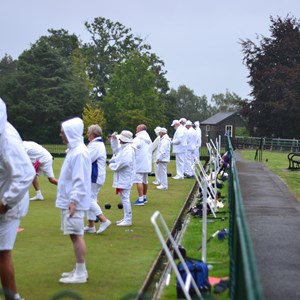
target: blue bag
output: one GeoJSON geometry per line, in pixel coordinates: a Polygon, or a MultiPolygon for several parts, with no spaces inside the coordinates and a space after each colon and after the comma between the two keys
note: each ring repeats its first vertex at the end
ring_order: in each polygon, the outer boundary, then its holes
{"type": "MultiPolygon", "coordinates": [[[[202,295],[208,295],[210,292],[211,286],[209,282],[208,275],[209,271],[208,270],[207,264],[200,260],[190,258],[186,258],[185,262],[196,284],[202,295]]],[[[183,291],[177,278],[176,277],[176,281],[177,297],[179,299],[185,299],[185,296],[183,291]]],[[[187,275],[181,262],[177,266],[178,270],[181,275],[182,279],[185,284],[187,276],[187,275]]],[[[196,293],[192,285],[190,287],[189,293],[191,297],[195,295],[196,295],[196,293]]]]}

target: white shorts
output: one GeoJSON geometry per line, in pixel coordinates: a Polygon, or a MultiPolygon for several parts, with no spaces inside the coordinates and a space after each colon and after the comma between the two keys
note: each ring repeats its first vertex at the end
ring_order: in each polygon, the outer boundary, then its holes
{"type": "Polygon", "coordinates": [[[54,177],[53,166],[52,168],[53,162],[52,158],[51,160],[46,161],[48,162],[42,163],[39,167],[39,172],[36,174],[39,175],[41,171],[42,173],[43,171],[43,174],[48,178],[52,178],[54,177]]]}
{"type": "Polygon", "coordinates": [[[20,219],[11,219],[13,220],[1,221],[0,224],[0,251],[7,250],[11,250],[13,249],[17,234],[18,229],[20,224],[20,219]]]}
{"type": "Polygon", "coordinates": [[[133,182],[137,183],[148,184],[148,173],[136,173],[135,177],[135,181],[133,182]]]}
{"type": "Polygon", "coordinates": [[[83,211],[75,211],[74,215],[70,218],[70,213],[68,209],[62,209],[61,214],[61,229],[65,235],[75,234],[76,235],[84,235],[84,222],[85,212],[83,211]]]}

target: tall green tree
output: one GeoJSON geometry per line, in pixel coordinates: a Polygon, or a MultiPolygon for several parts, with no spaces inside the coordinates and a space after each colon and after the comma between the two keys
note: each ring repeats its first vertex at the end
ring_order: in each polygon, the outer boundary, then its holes
{"type": "Polygon", "coordinates": [[[271,24],[270,29],[271,37],[258,37],[258,45],[249,39],[241,41],[244,57],[244,61],[249,70],[250,85],[252,89],[253,100],[246,104],[243,112],[249,119],[251,134],[262,136],[272,136],[286,138],[300,138],[300,125],[299,121],[300,109],[300,31],[299,22],[293,17],[288,16],[284,19],[270,17],[271,24]]]}
{"type": "Polygon", "coordinates": [[[50,30],[50,36],[42,36],[30,49],[23,52],[20,56],[17,62],[17,71],[15,75],[15,86],[13,92],[7,99],[10,113],[10,120],[18,129],[24,139],[32,139],[42,143],[59,142],[59,130],[61,121],[82,114],[83,108],[88,99],[91,86],[86,73],[86,66],[79,47],[80,43],[75,35],[69,35],[66,31],[62,30],[58,31],[50,30]]]}
{"type": "Polygon", "coordinates": [[[102,101],[107,92],[108,85],[111,76],[114,71],[115,66],[120,64],[132,52],[136,52],[146,54],[152,62],[152,69],[155,70],[157,75],[156,80],[157,81],[156,86],[160,89],[162,93],[166,93],[169,89],[167,81],[164,77],[165,71],[163,70],[164,64],[155,54],[151,53],[151,48],[149,44],[144,43],[143,39],[132,34],[131,28],[127,28],[119,22],[112,22],[111,20],[100,17],[96,17],[92,23],[85,22],[86,28],[91,35],[91,42],[85,44],[84,47],[85,54],[88,60],[88,73],[91,79],[94,83],[93,92],[92,96],[95,101],[102,101]]]}
{"type": "Polygon", "coordinates": [[[229,112],[233,111],[237,111],[241,110],[244,104],[245,100],[244,100],[236,94],[232,93],[227,90],[225,94],[222,93],[218,94],[213,94],[211,99],[212,105],[216,111],[216,112],[227,111],[229,112]]]}
{"type": "Polygon", "coordinates": [[[135,131],[136,126],[141,123],[146,124],[150,132],[157,126],[165,123],[165,108],[164,104],[160,99],[160,93],[157,87],[157,75],[156,71],[153,67],[151,60],[148,56],[139,52],[132,52],[123,62],[116,66],[111,76],[109,86],[107,89],[107,94],[104,98],[103,107],[107,124],[107,128],[108,132],[118,131],[125,129],[135,131]]]}
{"type": "Polygon", "coordinates": [[[0,97],[2,97],[4,101],[8,101],[6,100],[11,98],[10,97],[14,90],[15,86],[15,77],[17,70],[17,61],[12,58],[11,56],[7,55],[6,55],[1,59],[0,64],[0,97]]]}
{"type": "Polygon", "coordinates": [[[171,90],[170,95],[172,99],[172,103],[169,103],[168,111],[172,111],[171,119],[178,119],[184,117],[192,121],[192,122],[197,121],[202,121],[212,115],[213,109],[208,103],[207,98],[205,95],[201,97],[196,95],[193,90],[190,89],[184,85],[180,85],[177,90],[173,89],[171,90]]]}

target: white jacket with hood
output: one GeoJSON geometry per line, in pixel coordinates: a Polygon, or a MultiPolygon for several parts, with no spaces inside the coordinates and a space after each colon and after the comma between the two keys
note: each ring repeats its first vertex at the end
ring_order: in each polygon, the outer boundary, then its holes
{"type": "Polygon", "coordinates": [[[147,131],[143,130],[137,133],[136,132],[136,136],[133,140],[133,143],[137,150],[136,153],[136,173],[147,173],[151,172],[152,168],[152,141],[147,131]]]}
{"type": "Polygon", "coordinates": [[[90,194],[91,192],[91,161],[89,152],[83,141],[83,127],[84,129],[83,121],[79,118],[73,118],[62,123],[62,128],[68,140],[68,151],[62,166],[58,182],[57,192],[56,207],[63,209],[68,209],[70,202],[74,202],[76,205],[76,210],[88,210],[90,206],[91,200],[90,194]]]}
{"type": "Polygon", "coordinates": [[[4,214],[0,214],[0,220],[6,220],[20,218],[27,214],[29,204],[29,197],[28,190],[36,174],[32,164],[22,145],[22,141],[17,131],[7,120],[6,106],[0,97],[0,198],[3,204],[12,208],[4,214]]]}
{"type": "Polygon", "coordinates": [[[186,136],[187,131],[186,127],[182,125],[180,125],[176,130],[175,132],[171,144],[172,142],[172,149],[174,154],[179,153],[184,153],[186,152],[187,144],[187,134],[186,136]]]}

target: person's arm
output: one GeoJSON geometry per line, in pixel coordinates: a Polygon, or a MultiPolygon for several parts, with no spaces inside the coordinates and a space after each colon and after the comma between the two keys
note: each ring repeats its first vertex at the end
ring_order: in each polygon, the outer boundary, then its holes
{"type": "Polygon", "coordinates": [[[4,193],[2,199],[0,199],[3,212],[3,206],[6,207],[6,211],[10,208],[12,208],[20,202],[28,191],[29,188],[36,174],[32,164],[29,158],[22,145],[22,142],[14,128],[10,125],[9,127],[7,124],[9,133],[8,135],[1,137],[4,139],[2,153],[3,151],[3,163],[9,184],[7,189],[4,193]]]}

